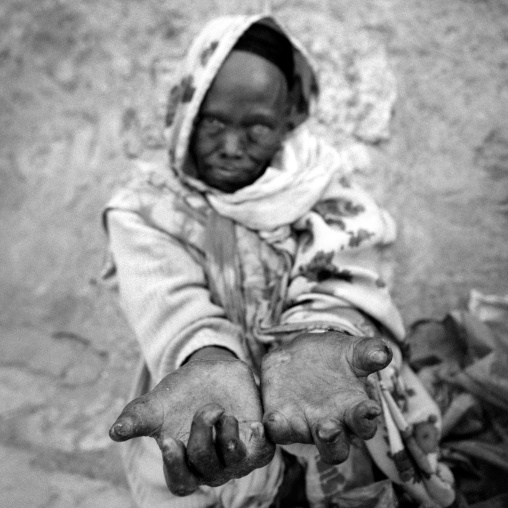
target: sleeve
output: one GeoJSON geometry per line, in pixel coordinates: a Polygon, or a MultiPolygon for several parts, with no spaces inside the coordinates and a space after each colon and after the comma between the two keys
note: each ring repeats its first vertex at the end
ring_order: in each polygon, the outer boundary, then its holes
{"type": "Polygon", "coordinates": [[[206,277],[201,265],[176,238],[147,224],[140,216],[130,211],[110,210],[106,217],[111,251],[116,269],[120,294],[120,302],[128,320],[137,337],[146,363],[153,379],[157,382],[184,362],[186,358],[199,349],[208,346],[219,346],[232,351],[238,358],[247,361],[243,347],[240,328],[226,319],[224,310],[212,302],[206,284],[206,277]]]}

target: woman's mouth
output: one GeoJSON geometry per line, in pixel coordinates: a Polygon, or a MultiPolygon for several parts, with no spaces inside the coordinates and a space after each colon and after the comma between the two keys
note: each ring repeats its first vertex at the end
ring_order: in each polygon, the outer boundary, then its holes
{"type": "Polygon", "coordinates": [[[238,174],[243,172],[246,171],[242,169],[234,166],[214,165],[215,166],[211,166],[207,167],[208,171],[221,173],[234,174],[234,173],[238,174]]]}

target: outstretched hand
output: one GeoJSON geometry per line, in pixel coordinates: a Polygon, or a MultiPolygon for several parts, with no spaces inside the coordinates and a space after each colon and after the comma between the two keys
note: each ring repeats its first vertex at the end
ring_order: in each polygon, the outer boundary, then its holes
{"type": "Polygon", "coordinates": [[[338,332],[320,333],[305,333],[298,336],[288,344],[279,347],[263,358],[262,373],[262,396],[265,409],[264,421],[268,437],[277,444],[312,443],[316,445],[323,461],[333,464],[344,462],[348,458],[351,437],[356,436],[362,439],[371,439],[377,430],[377,417],[382,413],[378,403],[368,398],[366,391],[366,379],[368,375],[385,367],[391,361],[392,353],[387,344],[380,339],[354,337],[338,332]]]}
{"type": "Polygon", "coordinates": [[[190,494],[200,485],[219,486],[234,478],[240,478],[269,463],[273,456],[275,447],[265,439],[260,398],[251,370],[245,363],[233,358],[223,358],[191,361],[167,376],[150,392],[134,400],[127,405],[110,430],[110,437],[117,442],[141,436],[149,436],[155,438],[161,450],[167,486],[174,495],[184,496],[190,494]]]}

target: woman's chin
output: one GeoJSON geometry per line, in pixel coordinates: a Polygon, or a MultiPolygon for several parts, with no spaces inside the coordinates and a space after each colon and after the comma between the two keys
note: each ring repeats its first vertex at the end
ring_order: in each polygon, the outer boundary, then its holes
{"type": "Polygon", "coordinates": [[[218,175],[212,178],[208,177],[205,181],[210,186],[225,193],[233,193],[255,182],[258,177],[251,179],[238,180],[237,178],[229,178],[222,176],[218,175]]]}

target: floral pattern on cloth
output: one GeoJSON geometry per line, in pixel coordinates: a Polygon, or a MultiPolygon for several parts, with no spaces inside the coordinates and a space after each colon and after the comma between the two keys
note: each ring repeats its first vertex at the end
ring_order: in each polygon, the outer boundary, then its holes
{"type": "MultiPolygon", "coordinates": [[[[305,331],[337,330],[355,336],[381,337],[391,342],[394,358],[389,366],[369,378],[370,395],[379,401],[383,411],[378,431],[374,438],[366,442],[366,448],[371,458],[390,480],[398,484],[423,507],[449,507],[455,499],[454,480],[448,468],[439,461],[439,441],[441,420],[439,408],[403,358],[401,350],[405,343],[395,335],[400,318],[391,304],[386,284],[378,284],[379,274],[350,264],[346,270],[336,263],[342,251],[340,242],[336,242],[336,251],[323,256],[323,247],[334,238],[332,229],[324,227],[324,218],[312,211],[294,227],[299,231],[300,240],[306,233],[311,240],[295,243],[293,277],[288,280],[287,294],[293,294],[292,298],[287,299],[282,312],[273,326],[261,329],[274,344],[288,340],[305,331]],[[379,293],[371,314],[358,309],[369,309],[369,295],[375,294],[374,289],[379,293]],[[384,313],[379,311],[384,301],[379,295],[386,296],[384,313]],[[316,223],[321,227],[320,231],[307,229],[316,223]],[[368,314],[380,316],[378,323],[368,314]],[[294,285],[304,292],[298,295],[294,285]],[[304,262],[311,259],[312,268],[304,262]]],[[[209,258],[211,263],[222,260],[213,270],[215,280],[222,279],[216,289],[231,318],[237,322],[249,312],[241,309],[255,306],[242,278],[242,259],[256,251],[256,236],[238,227],[232,228],[232,222],[217,215],[209,230],[219,251],[234,246],[239,252],[214,255],[209,258]],[[229,229],[231,237],[226,237],[222,234],[229,229]]],[[[320,459],[315,446],[296,444],[282,447],[287,451],[300,457],[306,464],[306,492],[312,507],[324,507],[339,501],[357,479],[358,469],[370,468],[370,460],[364,455],[353,453],[345,463],[337,466],[328,466],[324,475],[318,466],[320,459]]],[[[389,489],[374,495],[391,500],[389,489]]],[[[272,305],[267,300],[259,309],[268,310],[272,305]]],[[[245,329],[246,335],[253,331],[245,329]]],[[[344,235],[345,245],[349,243],[344,235]]],[[[273,314],[266,313],[274,320],[273,314]]]]}
{"type": "MultiPolygon", "coordinates": [[[[334,200],[330,198],[316,206],[293,225],[299,239],[288,289],[286,305],[276,332],[281,333],[288,327],[288,338],[304,330],[335,329],[356,336],[380,337],[391,342],[394,357],[390,365],[369,379],[371,396],[380,402],[383,412],[380,427],[375,437],[366,442],[367,449],[378,467],[422,506],[443,507],[451,505],[455,501],[454,481],[450,470],[439,461],[439,445],[441,417],[439,408],[404,358],[401,351],[404,347],[403,325],[397,310],[393,307],[389,293],[390,273],[383,273],[383,265],[373,253],[386,246],[375,240],[377,232],[367,226],[376,224],[375,219],[365,220],[365,214],[372,213],[371,205],[367,200],[362,203],[357,196],[348,198],[341,196],[334,200]],[[359,241],[351,242],[351,238],[361,237],[359,241]],[[358,259],[364,261],[359,267],[358,259]]],[[[322,482],[316,482],[307,477],[309,499],[327,497],[322,482]]],[[[396,233],[388,216],[381,215],[381,220],[385,222],[386,240],[392,240],[396,233]]],[[[305,444],[288,448],[306,457],[315,452],[305,444]]],[[[345,465],[334,466],[344,479],[349,467],[348,460],[345,465]]]]}
{"type": "Polygon", "coordinates": [[[314,66],[309,55],[303,47],[280,22],[269,16],[259,15],[245,16],[239,15],[219,17],[211,20],[195,38],[180,69],[180,76],[175,80],[176,84],[170,93],[166,123],[169,129],[170,153],[172,166],[182,178],[195,187],[201,189],[205,187],[197,178],[191,162],[188,157],[188,147],[194,124],[200,106],[215,76],[238,39],[252,24],[259,22],[284,33],[292,42],[294,49],[295,73],[294,79],[298,83],[289,120],[291,127],[295,128],[304,122],[308,117],[310,105],[317,95],[318,87],[314,66]]]}

